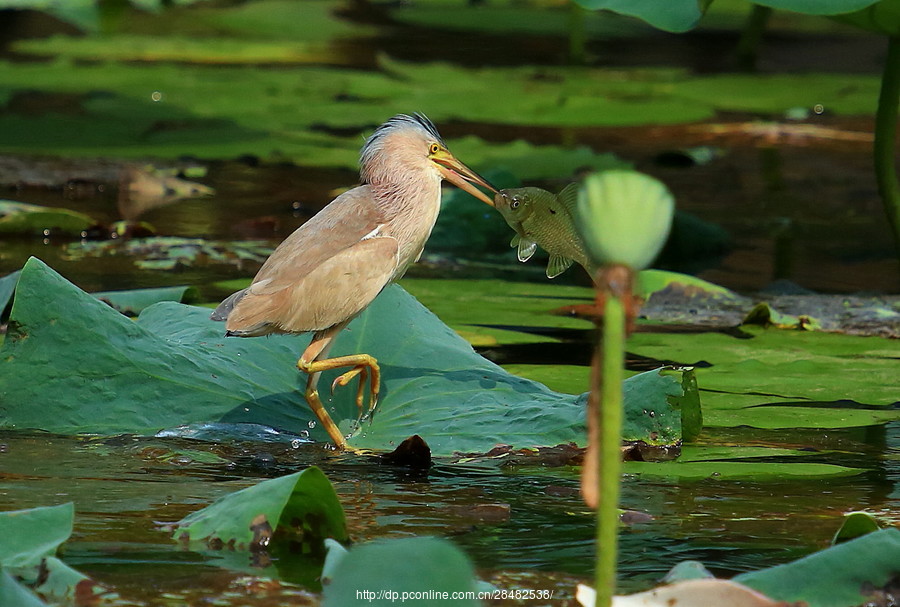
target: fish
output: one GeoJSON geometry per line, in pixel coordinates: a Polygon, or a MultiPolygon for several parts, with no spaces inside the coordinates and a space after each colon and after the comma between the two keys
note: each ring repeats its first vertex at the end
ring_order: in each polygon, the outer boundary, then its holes
{"type": "Polygon", "coordinates": [[[575,262],[582,266],[593,276],[593,269],[582,240],[576,229],[576,209],[579,183],[571,183],[556,194],[540,188],[530,187],[502,189],[495,196],[493,204],[516,234],[509,245],[516,248],[519,261],[524,262],[531,258],[538,245],[551,255],[546,271],[547,276],[552,279],[565,271],[575,262]]]}

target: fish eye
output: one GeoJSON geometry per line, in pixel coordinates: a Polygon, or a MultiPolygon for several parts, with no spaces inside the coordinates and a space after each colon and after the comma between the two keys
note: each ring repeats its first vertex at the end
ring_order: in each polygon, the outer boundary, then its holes
{"type": "Polygon", "coordinates": [[[520,201],[517,197],[513,197],[510,206],[513,210],[514,209],[518,208],[520,205],[520,201]]]}
{"type": "Polygon", "coordinates": [[[436,143],[432,143],[430,146],[429,151],[430,154],[437,154],[440,150],[440,145],[436,143]]]}

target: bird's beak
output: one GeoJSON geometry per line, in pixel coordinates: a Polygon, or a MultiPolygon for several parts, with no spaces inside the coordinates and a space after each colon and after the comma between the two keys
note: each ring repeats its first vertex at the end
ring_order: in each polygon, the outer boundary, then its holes
{"type": "Polygon", "coordinates": [[[497,189],[488,182],[449,153],[444,151],[431,155],[431,160],[435,163],[444,178],[461,189],[490,205],[494,206],[493,199],[477,188],[472,184],[476,184],[496,193],[497,189]]]}

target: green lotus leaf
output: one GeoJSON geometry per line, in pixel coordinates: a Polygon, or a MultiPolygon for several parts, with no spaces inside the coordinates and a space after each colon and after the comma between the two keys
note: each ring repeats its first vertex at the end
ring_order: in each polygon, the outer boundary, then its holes
{"type": "MultiPolygon", "coordinates": [[[[60,433],[155,433],[162,429],[196,423],[255,424],[298,435],[324,436],[301,395],[307,378],[296,370],[296,361],[310,337],[225,338],[222,324],[209,320],[209,309],[165,302],[149,307],[135,323],[73,286],[37,259],[27,262],[18,284],[7,337],[0,351],[0,426],[11,428],[39,428],[60,433]]],[[[525,447],[583,441],[584,397],[555,393],[541,384],[512,375],[473,352],[472,347],[399,287],[390,287],[338,337],[333,354],[372,353],[382,366],[382,398],[373,420],[357,429],[353,389],[337,390],[328,408],[355,448],[389,449],[412,434],[421,434],[436,455],[486,451],[499,443],[525,447]]],[[[658,429],[643,410],[665,411],[668,396],[681,392],[677,379],[651,371],[627,380],[624,390],[637,396],[625,403],[648,422],[643,431],[649,442],[658,429]]],[[[339,371],[322,378],[327,386],[339,371]]]]}
{"type": "Polygon", "coordinates": [[[174,537],[181,541],[192,542],[202,541],[212,546],[226,546],[239,550],[265,550],[271,541],[286,540],[303,543],[304,552],[323,552],[326,537],[342,542],[348,539],[344,513],[333,487],[319,468],[312,466],[300,472],[274,479],[266,480],[245,489],[226,495],[207,507],[189,515],[177,523],[174,537]]]}
{"type": "Polygon", "coordinates": [[[678,479],[682,481],[717,480],[725,481],[732,480],[775,481],[811,479],[818,478],[834,478],[864,474],[867,470],[830,464],[793,462],[788,464],[782,463],[763,463],[739,461],[697,462],[666,461],[668,462],[624,462],[623,467],[624,474],[638,474],[647,478],[657,478],[678,479]]]}
{"type": "Polygon", "coordinates": [[[57,506],[42,507],[25,510],[0,512],[0,567],[23,567],[37,565],[43,558],[54,554],[61,544],[71,536],[74,516],[74,506],[71,502],[57,506]]]}
{"type": "Polygon", "coordinates": [[[673,0],[669,1],[651,0],[575,0],[578,4],[587,9],[596,10],[606,10],[641,19],[653,26],[671,32],[683,32],[695,27],[702,17],[710,0],[699,1],[695,0],[673,0]]]}
{"type": "Polygon", "coordinates": [[[836,20],[867,30],[892,36],[900,35],[900,3],[896,0],[880,0],[865,7],[855,12],[842,14],[835,16],[836,20]]]}
{"type": "Polygon", "coordinates": [[[96,223],[92,218],[82,213],[67,209],[42,206],[6,200],[0,200],[0,233],[12,234],[41,235],[47,232],[60,232],[70,235],[78,236],[84,230],[96,223]]]}
{"type": "Polygon", "coordinates": [[[96,292],[91,295],[108,304],[121,313],[131,316],[136,316],[142,311],[149,306],[162,301],[168,301],[188,303],[197,301],[200,292],[195,287],[185,286],[123,290],[119,291],[96,292]]]}
{"type": "Polygon", "coordinates": [[[0,604],[5,605],[13,605],[17,607],[47,607],[47,604],[42,601],[32,592],[12,577],[7,571],[0,569],[0,604]]]}
{"type": "MultiPolygon", "coordinates": [[[[422,606],[438,604],[455,592],[471,592],[473,597],[476,590],[476,580],[472,565],[464,553],[447,540],[428,537],[417,537],[377,541],[353,547],[335,566],[330,584],[324,590],[323,607],[340,607],[360,603],[381,607],[396,605],[402,598],[404,604],[422,606]]],[[[481,603],[472,598],[452,600],[448,602],[462,607],[474,607],[481,603]]]]}
{"type": "Polygon", "coordinates": [[[896,529],[884,529],[812,554],[795,562],[758,571],[737,575],[734,580],[779,601],[804,601],[811,607],[842,607],[865,604],[873,598],[871,593],[886,586],[891,578],[896,575],[897,565],[900,561],[900,532],[896,529]]]}
{"type": "Polygon", "coordinates": [[[835,534],[832,540],[832,544],[837,544],[845,542],[879,530],[880,526],[876,520],[871,514],[861,511],[846,513],[842,525],[835,534]]]}
{"type": "Polygon", "coordinates": [[[32,508],[27,510],[0,512],[0,567],[4,574],[11,574],[11,578],[0,581],[0,598],[7,596],[23,597],[15,602],[4,602],[0,600],[0,605],[31,605],[24,597],[32,596],[26,586],[38,593],[43,597],[68,604],[75,602],[76,588],[79,595],[85,602],[92,596],[108,594],[103,588],[95,584],[86,576],[68,566],[53,555],[72,533],[74,516],[74,506],[71,502],[56,506],[32,508]]]}

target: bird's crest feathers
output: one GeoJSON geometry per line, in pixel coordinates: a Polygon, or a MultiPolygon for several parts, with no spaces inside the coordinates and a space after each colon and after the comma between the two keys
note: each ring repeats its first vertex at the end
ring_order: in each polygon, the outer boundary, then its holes
{"type": "Polygon", "coordinates": [[[369,180],[369,176],[365,174],[365,168],[378,154],[381,150],[386,136],[398,130],[406,128],[414,128],[421,129],[428,137],[442,146],[446,146],[435,126],[425,115],[418,113],[410,114],[397,114],[378,127],[366,141],[360,153],[360,163],[362,182],[366,184],[369,180]]]}

